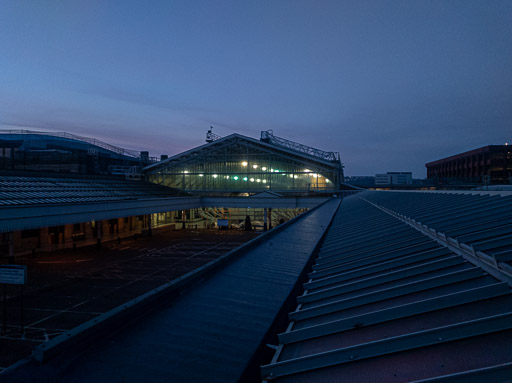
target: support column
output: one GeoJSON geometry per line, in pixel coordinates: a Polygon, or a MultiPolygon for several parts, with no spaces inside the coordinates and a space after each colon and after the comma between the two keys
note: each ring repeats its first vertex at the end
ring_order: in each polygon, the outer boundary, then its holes
{"type": "Polygon", "coordinates": [[[267,208],[264,208],[264,231],[267,231],[267,208]]]}
{"type": "Polygon", "coordinates": [[[270,207],[268,210],[269,229],[269,230],[272,229],[272,210],[270,207]]]}
{"type": "Polygon", "coordinates": [[[102,233],[101,226],[103,222],[101,221],[96,221],[97,239],[97,248],[100,249],[102,244],[102,239],[101,237],[102,233]]]}
{"type": "Polygon", "coordinates": [[[14,234],[13,232],[9,232],[8,235],[8,243],[9,251],[8,262],[9,264],[13,264],[15,261],[14,242],[14,234]]]}
{"type": "Polygon", "coordinates": [[[148,236],[151,237],[152,235],[152,215],[150,214],[148,214],[148,236]]]}

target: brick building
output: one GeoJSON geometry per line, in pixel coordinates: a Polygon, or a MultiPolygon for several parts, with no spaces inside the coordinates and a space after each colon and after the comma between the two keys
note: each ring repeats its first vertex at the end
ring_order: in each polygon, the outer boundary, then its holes
{"type": "Polygon", "coordinates": [[[427,168],[427,178],[436,182],[443,183],[500,184],[510,184],[512,180],[512,146],[504,145],[490,145],[424,164],[427,168]]]}

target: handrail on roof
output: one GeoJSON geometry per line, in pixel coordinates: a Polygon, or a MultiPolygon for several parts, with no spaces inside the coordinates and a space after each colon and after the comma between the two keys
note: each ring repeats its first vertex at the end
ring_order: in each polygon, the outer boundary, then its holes
{"type": "Polygon", "coordinates": [[[324,160],[333,161],[339,161],[340,159],[339,152],[329,152],[318,149],[288,140],[280,137],[274,136],[273,130],[269,130],[265,131],[261,131],[261,136],[260,141],[284,147],[290,149],[313,156],[324,160]]]}
{"type": "Polygon", "coordinates": [[[46,132],[26,130],[22,129],[18,130],[0,129],[0,134],[4,134],[39,135],[44,135],[75,140],[85,142],[119,154],[129,156],[129,157],[140,158],[140,154],[139,152],[118,147],[93,138],[85,137],[72,134],[64,132],[46,132]]]}

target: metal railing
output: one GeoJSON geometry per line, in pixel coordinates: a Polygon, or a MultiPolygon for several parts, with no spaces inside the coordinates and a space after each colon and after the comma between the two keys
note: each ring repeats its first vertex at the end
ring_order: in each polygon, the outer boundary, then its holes
{"type": "Polygon", "coordinates": [[[93,138],[85,137],[72,134],[64,132],[48,132],[25,130],[16,130],[0,129],[0,135],[5,134],[33,135],[48,136],[69,139],[79,141],[91,144],[110,151],[123,155],[135,158],[140,158],[140,152],[134,150],[130,150],[118,147],[93,138]]]}
{"type": "Polygon", "coordinates": [[[329,161],[339,161],[340,157],[338,152],[329,152],[314,148],[298,143],[282,138],[274,136],[272,129],[265,131],[261,131],[261,141],[284,147],[296,151],[310,155],[321,159],[329,161]]]}

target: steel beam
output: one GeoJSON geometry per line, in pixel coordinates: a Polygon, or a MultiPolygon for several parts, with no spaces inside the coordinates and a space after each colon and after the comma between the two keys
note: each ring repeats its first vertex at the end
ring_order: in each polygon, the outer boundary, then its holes
{"type": "Polygon", "coordinates": [[[285,344],[337,333],[353,329],[356,327],[366,326],[438,310],[479,301],[510,294],[510,289],[506,283],[501,282],[481,287],[472,289],[461,292],[449,294],[437,297],[372,312],[305,328],[297,330],[293,330],[278,335],[280,343],[285,344]]]}
{"type": "Polygon", "coordinates": [[[485,273],[478,267],[472,267],[472,268],[460,271],[452,272],[442,275],[388,288],[381,290],[321,305],[289,313],[290,320],[302,320],[327,314],[342,310],[396,297],[442,286],[480,277],[485,273]]]}
{"type": "Polygon", "coordinates": [[[461,372],[428,379],[418,380],[410,383],[471,383],[494,382],[510,382],[510,377],[512,377],[512,363],[507,363],[499,365],[484,368],[461,372]]]}
{"type": "Polygon", "coordinates": [[[373,263],[375,263],[393,259],[410,254],[417,253],[439,247],[436,243],[427,239],[426,241],[419,244],[407,247],[399,250],[386,252],[375,254],[368,254],[363,258],[360,256],[351,256],[348,262],[340,266],[333,267],[319,271],[314,271],[308,274],[309,277],[313,279],[320,278],[339,273],[367,265],[373,263]]]}
{"type": "Polygon", "coordinates": [[[366,343],[312,355],[275,363],[270,365],[262,366],[262,376],[269,379],[327,367],[394,353],[407,350],[439,344],[462,339],[496,332],[512,328],[512,312],[502,314],[419,332],[366,343]]]}
{"type": "Polygon", "coordinates": [[[379,272],[394,268],[402,267],[411,264],[449,255],[451,253],[448,249],[439,247],[439,248],[401,257],[389,260],[378,260],[374,263],[368,262],[368,264],[356,269],[335,275],[319,279],[316,279],[304,284],[304,288],[308,290],[318,289],[322,287],[356,278],[359,278],[379,272]]]}
{"type": "Polygon", "coordinates": [[[387,273],[380,274],[372,277],[338,285],[333,287],[304,295],[297,298],[297,303],[307,303],[363,289],[394,281],[399,281],[406,278],[423,274],[432,271],[438,270],[449,267],[462,264],[466,262],[460,255],[454,255],[454,256],[443,259],[425,263],[418,265],[387,273]]]}

